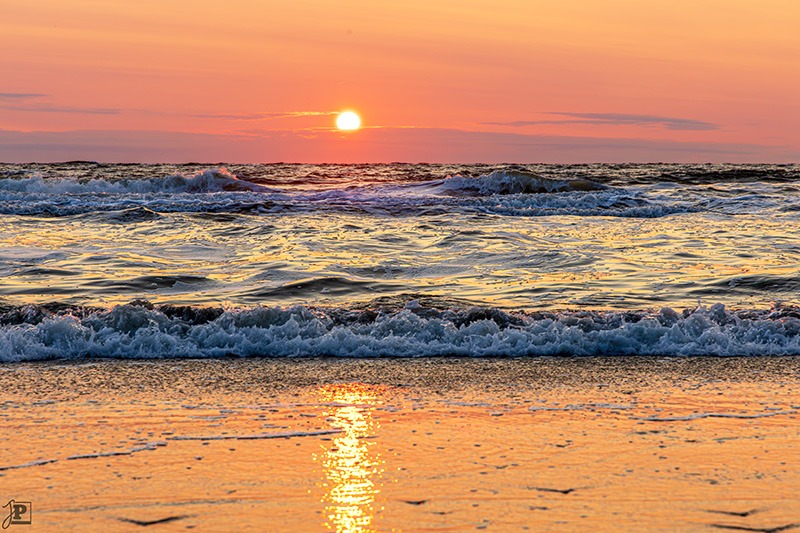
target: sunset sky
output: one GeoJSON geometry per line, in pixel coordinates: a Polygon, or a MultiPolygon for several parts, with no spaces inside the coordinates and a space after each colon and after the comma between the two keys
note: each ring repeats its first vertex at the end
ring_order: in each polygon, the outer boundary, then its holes
{"type": "Polygon", "coordinates": [[[563,0],[405,0],[401,1],[349,0],[230,0],[224,1],[0,0],[0,162],[87,160],[105,161],[366,162],[400,161],[465,162],[746,161],[791,162],[800,160],[800,4],[795,0],[563,0]],[[363,129],[342,133],[335,128],[336,112],[352,108],[362,117],[363,129]]]}

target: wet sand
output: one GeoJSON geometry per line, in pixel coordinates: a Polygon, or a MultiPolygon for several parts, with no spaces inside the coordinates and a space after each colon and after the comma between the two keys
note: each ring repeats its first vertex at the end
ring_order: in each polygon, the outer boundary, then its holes
{"type": "Polygon", "coordinates": [[[546,530],[551,531],[779,531],[800,528],[800,419],[800,358],[543,358],[506,360],[432,359],[409,360],[289,359],[172,360],[10,364],[0,367],[1,416],[0,498],[33,502],[32,530],[141,530],[372,531],[546,530]]]}

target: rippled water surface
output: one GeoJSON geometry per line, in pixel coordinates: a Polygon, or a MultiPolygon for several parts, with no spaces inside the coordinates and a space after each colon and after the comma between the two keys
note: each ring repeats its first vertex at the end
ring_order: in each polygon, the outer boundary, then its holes
{"type": "Polygon", "coordinates": [[[718,303],[742,307],[795,301],[800,282],[800,239],[797,234],[800,205],[799,167],[788,166],[555,166],[499,167],[414,165],[316,166],[302,165],[268,165],[232,167],[64,164],[60,165],[7,165],[0,168],[0,294],[7,303],[60,302],[107,305],[137,298],[176,304],[343,303],[383,296],[422,295],[464,299],[500,307],[626,309],[718,303]]]}
{"type": "MultiPolygon", "coordinates": [[[[21,306],[32,305],[31,316],[96,312],[139,299],[151,304],[226,309],[301,305],[357,311],[380,306],[405,310],[479,307],[499,311],[607,311],[657,314],[663,308],[709,308],[715,304],[746,311],[797,306],[800,283],[800,165],[543,165],[509,166],[453,165],[114,165],[69,163],[49,165],[0,165],[0,307],[21,317],[21,306]]],[[[32,317],[21,323],[42,326],[32,317]]]]}

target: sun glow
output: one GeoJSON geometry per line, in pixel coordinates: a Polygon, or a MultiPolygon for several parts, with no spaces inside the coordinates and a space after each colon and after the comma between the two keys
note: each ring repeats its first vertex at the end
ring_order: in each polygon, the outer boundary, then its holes
{"type": "Polygon", "coordinates": [[[359,116],[355,113],[351,111],[344,111],[337,116],[336,123],[338,130],[350,131],[359,129],[361,125],[361,120],[359,116]]]}

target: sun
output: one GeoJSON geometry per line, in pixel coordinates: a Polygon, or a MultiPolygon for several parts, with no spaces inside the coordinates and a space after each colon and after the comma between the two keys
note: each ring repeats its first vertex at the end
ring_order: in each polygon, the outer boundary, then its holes
{"type": "Polygon", "coordinates": [[[338,115],[336,121],[336,125],[339,130],[350,131],[359,129],[361,125],[361,120],[359,116],[354,112],[350,111],[344,111],[338,115]]]}

